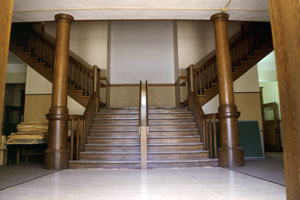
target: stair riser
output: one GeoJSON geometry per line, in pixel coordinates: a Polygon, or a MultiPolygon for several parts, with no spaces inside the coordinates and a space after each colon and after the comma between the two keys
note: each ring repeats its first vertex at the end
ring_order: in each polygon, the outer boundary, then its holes
{"type": "Polygon", "coordinates": [[[155,114],[149,114],[149,119],[159,119],[161,117],[165,117],[163,118],[170,117],[192,117],[192,114],[190,113],[157,113],[155,114]]]}
{"type": "Polygon", "coordinates": [[[181,154],[148,154],[148,160],[191,160],[195,159],[208,158],[208,153],[204,152],[203,153],[199,153],[181,154]]]}
{"type": "Polygon", "coordinates": [[[140,155],[113,155],[109,154],[103,155],[92,154],[94,155],[81,154],[80,157],[80,159],[87,160],[93,160],[110,161],[139,161],[141,160],[140,155]]]}
{"type": "Polygon", "coordinates": [[[95,118],[107,118],[112,119],[119,118],[134,119],[138,119],[138,115],[134,115],[120,114],[122,115],[118,114],[95,114],[95,118]]]}
{"type": "Polygon", "coordinates": [[[85,163],[70,163],[70,167],[71,169],[84,168],[97,168],[112,169],[139,169],[141,168],[141,164],[101,164],[85,163]]]}
{"type": "Polygon", "coordinates": [[[102,124],[117,125],[134,125],[138,126],[138,120],[107,120],[101,119],[103,120],[96,119],[98,120],[94,120],[93,123],[98,124],[102,124]]]}
{"type": "Polygon", "coordinates": [[[171,130],[178,129],[176,130],[181,129],[192,129],[196,128],[196,125],[194,124],[185,124],[183,125],[162,125],[154,126],[150,126],[149,130],[151,131],[162,130],[171,130]]]}
{"type": "Polygon", "coordinates": [[[127,130],[138,131],[138,126],[133,126],[119,125],[121,126],[113,125],[92,125],[91,130],[127,130]]]}
{"type": "Polygon", "coordinates": [[[160,113],[165,112],[163,113],[174,112],[188,112],[188,109],[186,108],[179,109],[177,108],[178,109],[174,108],[175,109],[170,108],[168,109],[149,109],[148,112],[151,113],[160,113]]]}
{"type": "Polygon", "coordinates": [[[172,151],[190,151],[199,150],[203,150],[203,145],[193,145],[191,146],[148,146],[148,152],[151,152],[158,151],[162,152],[167,151],[165,152],[172,151]]]}
{"type": "Polygon", "coordinates": [[[85,147],[85,150],[88,151],[93,151],[110,152],[136,152],[140,151],[140,147],[85,147]]]}
{"type": "Polygon", "coordinates": [[[179,118],[175,119],[151,119],[150,118],[149,123],[151,126],[154,122],[155,124],[162,123],[181,123],[188,122],[192,122],[194,121],[193,118],[186,118],[188,119],[182,118],[179,118]]]}
{"type": "Polygon", "coordinates": [[[185,131],[187,132],[181,131],[170,131],[172,132],[167,131],[163,132],[161,131],[159,132],[150,132],[149,135],[152,136],[191,136],[198,135],[198,132],[196,131],[185,131]]]}
{"type": "Polygon", "coordinates": [[[140,144],[140,139],[100,139],[92,138],[88,138],[87,141],[88,144],[140,144]]]}
{"type": "Polygon", "coordinates": [[[163,144],[176,143],[189,143],[189,142],[193,143],[200,142],[200,138],[168,138],[160,139],[162,138],[156,139],[149,139],[148,137],[148,144],[160,144],[165,143],[163,144]]]}
{"type": "Polygon", "coordinates": [[[105,109],[100,109],[100,113],[134,113],[138,114],[139,110],[117,110],[111,109],[113,110],[105,109]]]}
{"type": "Polygon", "coordinates": [[[138,132],[90,132],[90,136],[95,136],[108,137],[112,137],[127,136],[139,136],[138,132]]]}
{"type": "Polygon", "coordinates": [[[207,166],[218,167],[218,162],[216,161],[206,161],[208,162],[191,163],[154,163],[148,163],[148,167],[149,169],[154,168],[178,168],[195,167],[203,167],[207,166]]]}

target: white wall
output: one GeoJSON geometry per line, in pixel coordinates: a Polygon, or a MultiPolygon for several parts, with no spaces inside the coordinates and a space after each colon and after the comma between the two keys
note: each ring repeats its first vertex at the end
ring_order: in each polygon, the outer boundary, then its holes
{"type": "MultiPolygon", "coordinates": [[[[70,46],[70,50],[79,56],[89,64],[92,65],[96,65],[102,69],[107,69],[107,48],[108,26],[108,21],[76,21],[71,23],[70,46]]],[[[54,38],[56,38],[56,22],[46,22],[45,32],[49,34],[54,38]]]]}
{"type": "MultiPolygon", "coordinates": [[[[184,69],[182,68],[187,68],[190,64],[194,64],[201,60],[202,58],[215,49],[215,42],[214,27],[212,21],[177,21],[178,41],[178,58],[179,68],[184,69]]],[[[228,22],[228,33],[230,37],[236,33],[240,30],[240,23],[236,22],[228,22]]]]}
{"type": "Polygon", "coordinates": [[[149,83],[175,83],[174,66],[174,52],[173,29],[173,21],[113,21],[111,25],[110,62],[110,81],[114,84],[124,84],[137,83],[141,80],[148,80],[149,83]]]}

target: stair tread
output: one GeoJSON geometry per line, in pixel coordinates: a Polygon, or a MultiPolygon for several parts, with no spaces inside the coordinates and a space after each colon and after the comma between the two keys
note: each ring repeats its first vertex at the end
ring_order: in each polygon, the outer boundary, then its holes
{"type": "Polygon", "coordinates": [[[137,115],[140,113],[138,112],[127,112],[129,113],[123,112],[118,113],[112,112],[97,112],[99,113],[95,113],[95,115],[137,115]]]}
{"type": "Polygon", "coordinates": [[[156,114],[191,114],[192,112],[191,111],[187,111],[179,112],[169,111],[171,112],[159,112],[149,113],[149,115],[156,114]]]}
{"type": "Polygon", "coordinates": [[[161,143],[147,144],[149,146],[188,146],[199,145],[203,145],[203,144],[202,142],[198,142],[196,143],[161,143]]]}
{"type": "Polygon", "coordinates": [[[107,129],[109,130],[88,130],[91,132],[139,132],[136,130],[113,130],[107,129]]]}
{"type": "Polygon", "coordinates": [[[160,119],[165,120],[180,119],[192,119],[195,117],[185,116],[180,117],[182,116],[175,116],[173,117],[161,117],[149,118],[149,120],[155,120],[160,119]]]}
{"type": "Polygon", "coordinates": [[[192,151],[148,151],[148,154],[191,154],[202,153],[206,153],[210,151],[207,150],[196,150],[192,151]]]}
{"type": "Polygon", "coordinates": [[[140,108],[136,107],[116,107],[112,108],[103,108],[100,110],[137,110],[140,108]]]}
{"type": "Polygon", "coordinates": [[[104,124],[96,123],[92,123],[92,125],[103,126],[135,126],[135,127],[139,125],[133,124],[104,124]]]}
{"type": "Polygon", "coordinates": [[[148,139],[162,139],[167,138],[165,139],[172,138],[200,138],[200,135],[196,135],[186,136],[185,135],[181,136],[182,135],[176,136],[149,136],[148,134],[148,139]]]}
{"type": "Polygon", "coordinates": [[[184,129],[168,129],[156,130],[152,130],[148,131],[151,133],[152,132],[175,132],[190,131],[198,131],[198,129],[196,128],[188,128],[184,129]]]}
{"type": "Polygon", "coordinates": [[[173,125],[192,125],[190,124],[194,125],[197,123],[193,122],[176,122],[172,123],[168,122],[169,123],[151,123],[150,126],[158,126],[173,125]]]}
{"type": "Polygon", "coordinates": [[[139,135],[138,137],[136,136],[89,136],[86,138],[93,139],[140,139],[139,135]]]}
{"type": "Polygon", "coordinates": [[[100,151],[102,152],[98,151],[86,151],[84,152],[80,152],[80,154],[87,155],[95,155],[93,154],[102,155],[108,155],[106,154],[113,155],[139,155],[142,153],[138,152],[108,152],[100,151]]]}
{"type": "Polygon", "coordinates": [[[147,163],[193,163],[202,162],[206,162],[210,161],[210,162],[214,161],[218,161],[218,159],[210,158],[205,158],[201,159],[187,160],[181,160],[183,159],[177,160],[148,160],[147,163]]]}
{"type": "Polygon", "coordinates": [[[83,163],[98,164],[139,164],[142,162],[138,161],[110,161],[94,160],[71,160],[70,163],[83,163]]]}
{"type": "Polygon", "coordinates": [[[96,117],[92,119],[97,120],[138,120],[138,118],[117,118],[119,117],[115,118],[96,118],[96,117]]]}
{"type": "Polygon", "coordinates": [[[149,107],[149,109],[184,109],[184,107],[149,107]]]}
{"type": "Polygon", "coordinates": [[[128,143],[124,144],[124,143],[117,144],[113,143],[115,144],[95,144],[91,143],[89,144],[85,144],[86,147],[140,147],[140,144],[126,144],[128,143]]]}

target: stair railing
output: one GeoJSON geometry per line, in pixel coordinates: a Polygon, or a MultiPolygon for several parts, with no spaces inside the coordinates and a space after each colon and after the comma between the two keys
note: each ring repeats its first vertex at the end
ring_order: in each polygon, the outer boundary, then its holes
{"type": "Polygon", "coordinates": [[[84,116],[82,115],[69,115],[69,124],[68,135],[70,139],[70,147],[69,145],[70,151],[70,160],[79,160],[79,152],[83,150],[84,146],[85,131],[84,128],[84,116]]]}
{"type": "MultiPolygon", "coordinates": [[[[262,46],[272,44],[271,32],[270,27],[263,23],[255,23],[255,25],[249,27],[247,30],[239,32],[233,36],[229,40],[229,44],[231,55],[231,60],[232,72],[234,72],[235,68],[241,67],[241,63],[248,60],[251,56],[253,56],[256,50],[261,50],[262,46]]],[[[192,82],[190,82],[190,87],[199,95],[204,95],[208,93],[210,89],[215,88],[218,82],[218,72],[217,67],[218,65],[216,57],[216,50],[214,50],[194,65],[190,65],[189,67],[192,75],[193,74],[192,78],[187,80],[192,82]],[[193,66],[193,70],[191,70],[191,66],[193,66]]]]}
{"type": "MultiPolygon", "coordinates": [[[[30,54],[30,56],[45,66],[46,69],[53,73],[54,66],[55,52],[56,47],[55,44],[55,39],[50,36],[43,33],[44,32],[40,33],[33,29],[32,24],[28,23],[13,23],[11,31],[11,43],[15,43],[17,47],[24,47],[24,51],[30,54]]],[[[68,66],[68,85],[73,87],[77,90],[82,90],[82,95],[88,97],[92,95],[93,91],[93,67],[81,61],[77,58],[75,56],[69,55],[68,66]]]]}
{"type": "Polygon", "coordinates": [[[208,114],[204,116],[203,121],[203,145],[205,150],[209,150],[209,157],[212,158],[216,158],[218,157],[217,150],[217,129],[216,124],[217,114],[208,114]]]}
{"type": "Polygon", "coordinates": [[[140,86],[139,105],[139,132],[140,136],[141,152],[141,168],[143,169],[147,169],[147,136],[149,131],[148,116],[148,94],[147,90],[148,86],[147,81],[144,83],[143,84],[141,80],[140,82],[140,86]]]}

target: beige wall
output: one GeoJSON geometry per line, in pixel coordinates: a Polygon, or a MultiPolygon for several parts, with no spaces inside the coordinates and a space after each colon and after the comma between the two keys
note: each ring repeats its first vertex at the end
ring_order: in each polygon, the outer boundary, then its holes
{"type": "MultiPolygon", "coordinates": [[[[70,45],[70,50],[91,65],[96,65],[102,69],[107,69],[107,49],[108,25],[107,21],[76,21],[71,24],[70,45]]],[[[56,26],[55,22],[46,22],[45,32],[49,34],[55,38],[56,36],[56,26]]]]}
{"type": "MultiPolygon", "coordinates": [[[[215,39],[213,23],[210,21],[177,21],[177,26],[178,48],[178,62],[179,68],[187,68],[191,64],[197,63],[202,58],[215,49],[215,39]]],[[[240,30],[240,23],[236,22],[228,22],[228,29],[229,37],[236,33],[240,30]]]]}
{"type": "MultiPolygon", "coordinates": [[[[25,91],[25,102],[24,121],[47,121],[45,115],[49,113],[49,109],[51,105],[52,89],[52,83],[50,82],[37,72],[29,66],[27,66],[26,86],[25,91]]],[[[84,113],[85,108],[75,101],[75,100],[68,96],[68,106],[69,114],[78,114],[80,115],[84,113]]]]}
{"type": "MultiPolygon", "coordinates": [[[[137,85],[130,86],[122,85],[116,86],[118,85],[114,85],[110,90],[110,106],[113,107],[137,107],[139,104],[139,86],[137,85]]],[[[165,86],[161,85],[159,86],[148,86],[148,96],[149,104],[147,104],[151,107],[165,107],[176,106],[175,99],[175,86],[165,86]]]]}
{"type": "MultiPolygon", "coordinates": [[[[238,109],[241,113],[239,120],[255,120],[259,121],[260,129],[262,131],[262,120],[261,111],[260,92],[259,88],[258,75],[257,66],[254,66],[247,72],[242,76],[234,82],[235,100],[238,109]]],[[[219,97],[218,95],[202,107],[204,112],[207,114],[210,113],[217,113],[219,105],[219,97]]]]}

